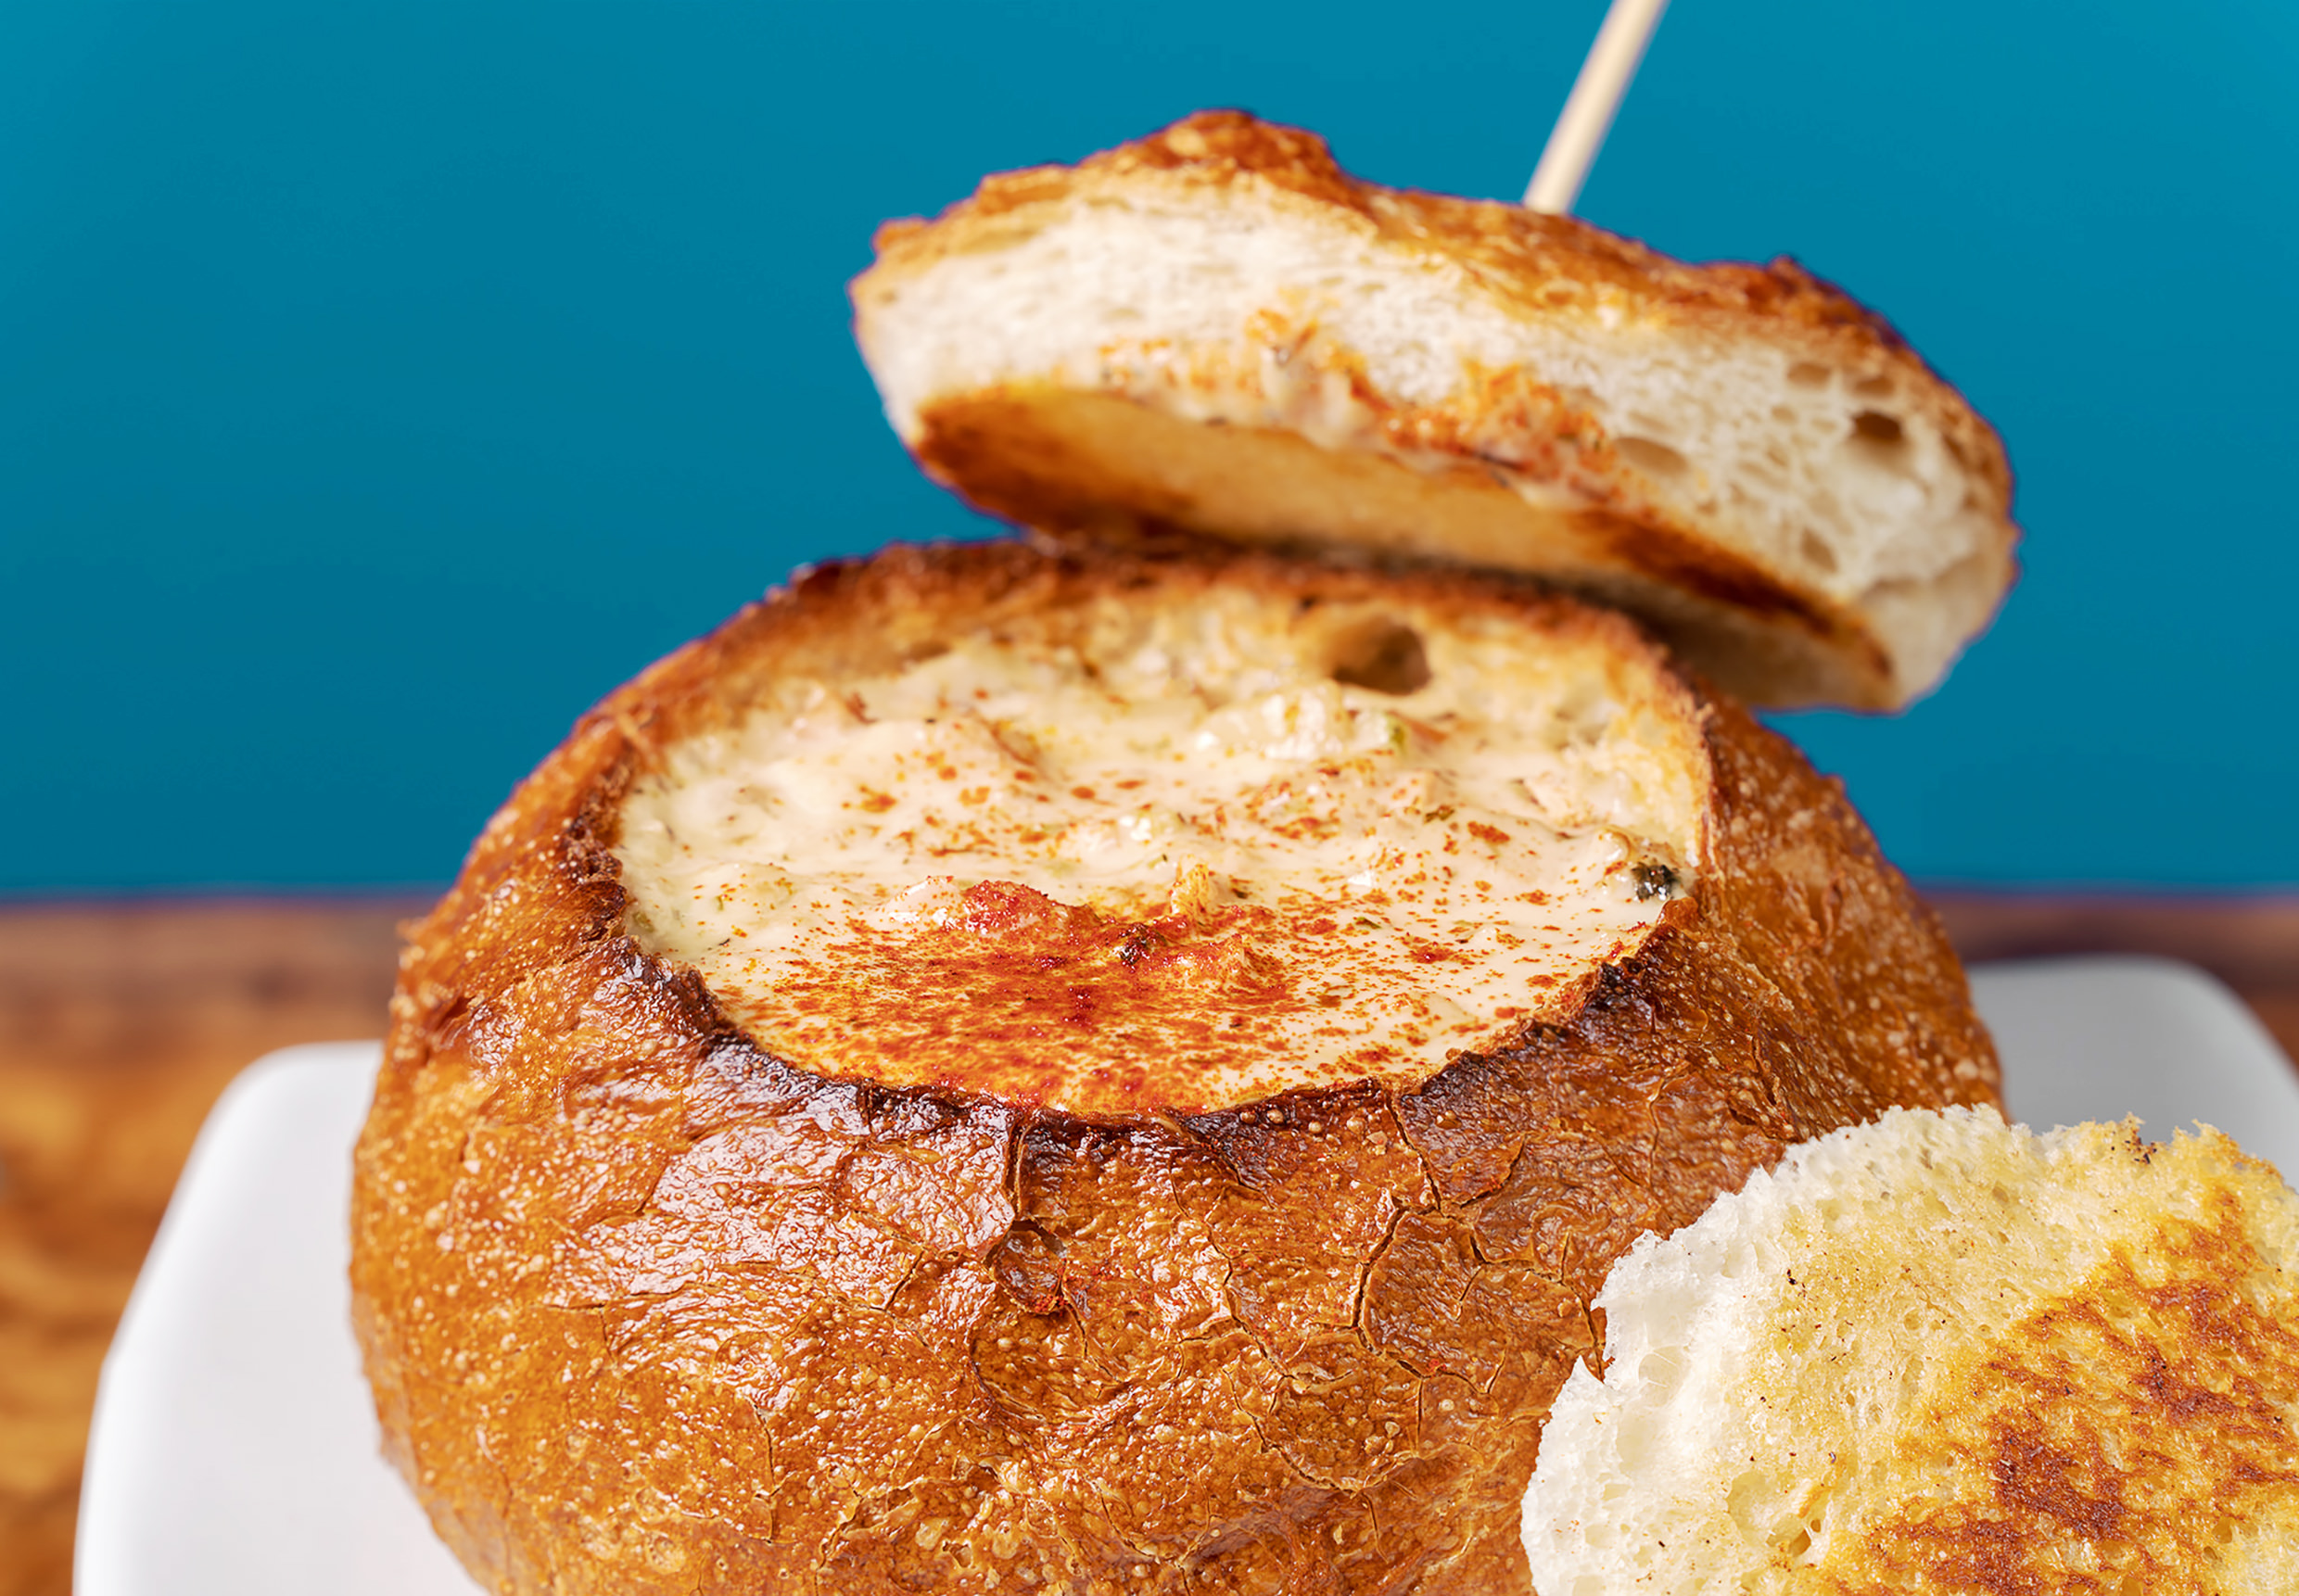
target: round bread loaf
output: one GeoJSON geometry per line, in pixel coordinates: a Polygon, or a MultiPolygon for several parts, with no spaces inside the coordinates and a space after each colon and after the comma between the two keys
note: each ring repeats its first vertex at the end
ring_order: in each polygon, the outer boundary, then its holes
{"type": "Polygon", "coordinates": [[[1947,941],[1833,785],[1737,705],[1692,680],[1629,621],[1508,577],[1371,573],[1246,554],[1087,563],[989,543],[817,568],[609,697],[512,797],[406,952],[353,1199],[353,1309],[389,1452],[466,1566],[497,1591],[1526,1591],[1518,1512],[1551,1397],[1594,1340],[1590,1299],[1637,1235],[1677,1228],[1796,1142],[1899,1106],[1994,1101],[1997,1066],[1947,941]]]}

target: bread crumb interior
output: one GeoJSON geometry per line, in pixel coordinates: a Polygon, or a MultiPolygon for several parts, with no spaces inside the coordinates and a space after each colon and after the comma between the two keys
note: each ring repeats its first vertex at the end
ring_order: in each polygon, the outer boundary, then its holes
{"type": "Polygon", "coordinates": [[[1697,731],[1651,655],[1621,650],[1609,631],[1540,628],[1515,613],[1442,613],[1419,602],[1336,602],[1218,584],[1183,591],[1128,593],[949,634],[862,674],[790,672],[744,720],[676,743],[625,798],[618,842],[631,931],[650,952],[692,964],[763,1047],[814,1072],[893,1085],[952,1085],[1090,1114],[1209,1110],[1347,1081],[1417,1085],[1459,1051],[1495,1045],[1531,1022],[1569,1018],[1601,965],[1633,954],[1695,872],[1708,792],[1697,731]]]}
{"type": "Polygon", "coordinates": [[[1604,1379],[1577,1368],[1552,1408],[1526,1512],[1526,1542],[1537,1589],[1689,1596],[1722,1588],[1773,1596],[1826,1591],[2207,1591],[2246,1596],[2299,1590],[2299,1198],[2214,1131],[2150,1146],[2128,1125],[2086,1124],[2037,1136],[1986,1111],[1891,1111],[1879,1121],[1809,1142],[1668,1239],[1648,1235],[1615,1267],[1597,1303],[1607,1324],[1604,1379]]]}

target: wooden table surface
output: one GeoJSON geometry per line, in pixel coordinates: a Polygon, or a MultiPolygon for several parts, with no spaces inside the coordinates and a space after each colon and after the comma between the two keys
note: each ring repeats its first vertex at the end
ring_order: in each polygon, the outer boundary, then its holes
{"type": "MultiPolygon", "coordinates": [[[[226,1082],[257,1055],[286,1044],[377,1035],[394,966],[396,921],[423,908],[415,901],[373,899],[0,906],[0,1596],[58,1596],[69,1590],[72,1527],[90,1406],[102,1354],[198,1123],[226,1082]]],[[[2215,971],[2245,997],[2292,1054],[2299,1058],[2299,899],[2157,899],[1937,893],[1933,897],[1968,960],[2122,950],[2183,957],[2215,971]]]]}

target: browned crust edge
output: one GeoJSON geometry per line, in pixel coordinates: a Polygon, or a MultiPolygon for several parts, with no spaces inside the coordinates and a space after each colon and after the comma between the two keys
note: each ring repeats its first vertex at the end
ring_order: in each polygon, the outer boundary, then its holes
{"type": "Polygon", "coordinates": [[[1049,165],[994,174],[932,221],[913,218],[887,222],[874,234],[879,261],[872,273],[890,279],[921,273],[944,258],[1001,247],[1033,230],[1051,209],[1094,189],[1152,174],[1192,186],[1267,188],[1277,201],[1352,213],[1384,238],[1458,259],[1495,295],[1539,315],[1556,308],[1537,291],[1561,278],[1619,289],[1641,307],[1668,309],[1689,318],[1714,313],[1805,329],[1849,332],[1867,348],[1890,351],[1910,368],[1939,381],[1886,320],[1786,256],[1762,266],[1742,262],[1685,263],[1577,218],[1531,211],[1520,206],[1372,184],[1342,170],[1322,136],[1237,110],[1199,111],[1143,138],[1089,156],[1073,166],[1049,165]]]}
{"type": "MultiPolygon", "coordinates": [[[[1545,568],[1537,578],[1620,605],[1721,671],[1738,669],[1728,684],[1756,701],[1783,706],[1825,701],[1873,711],[1892,708],[1900,701],[1891,661],[1877,636],[1857,614],[1780,578],[1765,566],[1663,516],[1591,501],[1577,511],[1551,513],[1564,543],[1582,549],[1582,569],[1545,568]]],[[[922,409],[913,453],[929,476],[981,509],[1061,546],[1140,552],[1216,551],[1236,539],[1184,502],[1166,503],[1137,480],[1111,478],[1045,420],[1029,395],[995,388],[937,401],[922,409]]],[[[1387,457],[1366,453],[1352,469],[1410,481],[1415,488],[1495,495],[1530,518],[1535,515],[1465,447],[1449,483],[1387,457]]],[[[1443,554],[1354,546],[1325,536],[1269,540],[1280,551],[1404,569],[1456,569],[1461,563],[1443,554]]],[[[1323,451],[1297,435],[1276,429],[1231,427],[1270,451],[1323,451]]],[[[1137,401],[1104,395],[1107,403],[1134,406],[1137,401]]]]}

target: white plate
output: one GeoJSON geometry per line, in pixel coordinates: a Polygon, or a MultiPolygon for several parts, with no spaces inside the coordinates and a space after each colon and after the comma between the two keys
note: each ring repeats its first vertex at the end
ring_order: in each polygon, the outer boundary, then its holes
{"type": "MultiPolygon", "coordinates": [[[[104,1365],[83,1492],[75,1577],[78,1596],[470,1596],[478,1590],[434,1537],[404,1485],[378,1455],[376,1426],[347,1322],[348,1154],[365,1112],[378,1049],[366,1042],[291,1048],[260,1060],[232,1083],[202,1130],[104,1365]]],[[[2087,958],[1977,969],[1975,996],[2002,1051],[2012,1111],[2039,1126],[2140,1114],[2159,1139],[2192,1119],[2216,1124],[2285,1170],[2299,1171],[2299,1077],[2250,1012],[2218,982],[2189,967],[2150,958],[2087,958]]]]}

